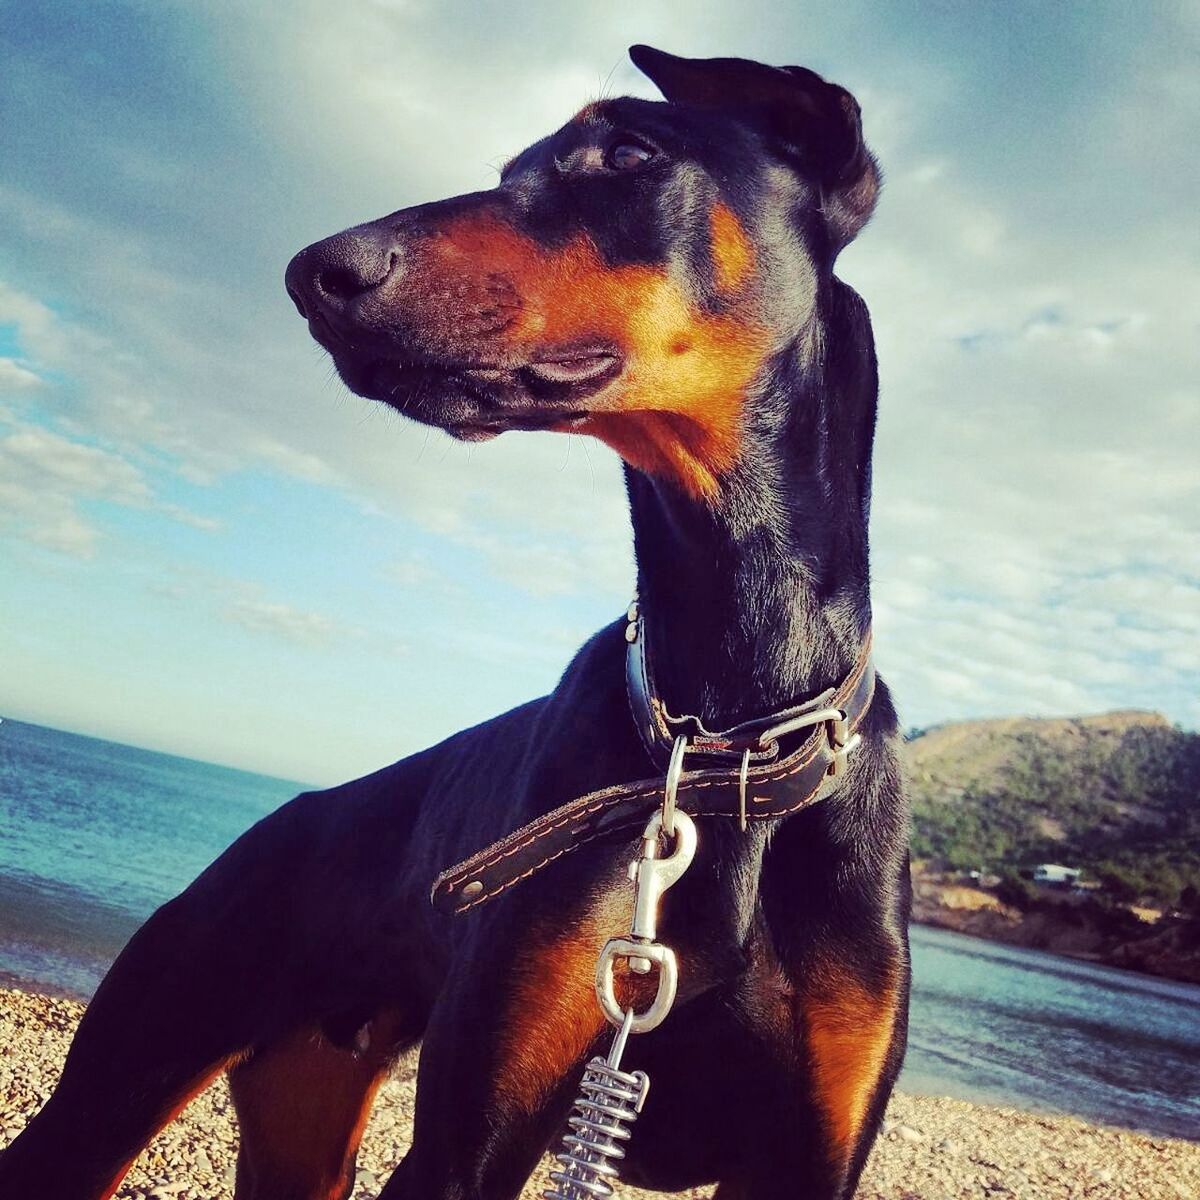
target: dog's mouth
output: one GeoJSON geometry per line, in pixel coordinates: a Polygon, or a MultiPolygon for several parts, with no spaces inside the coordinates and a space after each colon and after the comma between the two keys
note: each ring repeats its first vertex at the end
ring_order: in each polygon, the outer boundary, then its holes
{"type": "Polygon", "coordinates": [[[329,346],[339,373],[348,386],[359,395],[382,402],[417,421],[438,427],[462,441],[484,441],[510,430],[568,431],[582,424],[594,410],[589,403],[619,378],[624,368],[623,356],[612,346],[571,347],[507,361],[454,360],[420,355],[404,359],[391,355],[370,356],[329,346]]]}

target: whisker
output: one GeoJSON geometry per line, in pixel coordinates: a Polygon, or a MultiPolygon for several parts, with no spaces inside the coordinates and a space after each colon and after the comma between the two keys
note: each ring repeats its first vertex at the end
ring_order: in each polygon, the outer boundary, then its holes
{"type": "Polygon", "coordinates": [[[585,458],[587,462],[589,470],[591,482],[591,492],[594,496],[596,488],[596,482],[594,468],[590,455],[590,448],[585,437],[582,442],[585,458]]]}
{"type": "Polygon", "coordinates": [[[612,67],[601,83],[599,99],[603,99],[607,98],[613,77],[622,61],[619,57],[614,63],[612,67]]]}

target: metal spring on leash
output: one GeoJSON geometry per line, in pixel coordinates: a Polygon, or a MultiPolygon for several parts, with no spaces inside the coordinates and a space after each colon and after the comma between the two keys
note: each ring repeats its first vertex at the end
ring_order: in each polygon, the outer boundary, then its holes
{"type": "Polygon", "coordinates": [[[623,1146],[631,1137],[630,1128],[643,1107],[649,1087],[649,1078],[643,1071],[627,1072],[620,1070],[619,1065],[634,1017],[632,1008],[627,1013],[606,1060],[596,1055],[587,1065],[573,1111],[556,1157],[562,1168],[550,1173],[556,1187],[542,1192],[546,1200],[602,1200],[613,1195],[611,1183],[619,1174],[617,1163],[625,1154],[623,1146]]]}
{"type": "Polygon", "coordinates": [[[663,811],[653,814],[643,832],[640,855],[630,866],[630,877],[635,886],[634,912],[629,937],[610,938],[602,948],[596,968],[595,991],[605,1018],[617,1029],[607,1059],[596,1056],[586,1066],[576,1101],[556,1157],[561,1169],[550,1172],[554,1187],[542,1192],[546,1200],[607,1200],[611,1195],[633,1124],[645,1103],[650,1080],[644,1071],[624,1072],[620,1064],[630,1034],[648,1032],[658,1027],[669,1014],[677,994],[678,970],[675,952],[657,941],[657,909],[663,893],[682,877],[695,855],[697,840],[695,824],[687,813],[673,809],[679,771],[669,773],[663,811]],[[653,1000],[643,1012],[623,1008],[616,995],[614,969],[618,960],[626,962],[629,973],[644,976],[657,971],[657,984],[653,1000]],[[660,857],[660,838],[665,834],[673,846],[667,857],[660,857]]]}

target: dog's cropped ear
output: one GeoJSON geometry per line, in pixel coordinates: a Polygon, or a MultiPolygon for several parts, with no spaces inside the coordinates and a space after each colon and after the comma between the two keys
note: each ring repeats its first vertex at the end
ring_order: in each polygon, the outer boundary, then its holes
{"type": "Polygon", "coordinates": [[[823,208],[835,251],[850,241],[865,224],[874,209],[880,185],[879,169],[863,140],[859,104],[847,90],[827,82],[813,71],[797,66],[775,67],[739,58],[688,59],[637,44],[629,52],[633,63],[655,84],[668,101],[697,107],[746,112],[765,126],[791,160],[823,189],[823,208]]]}

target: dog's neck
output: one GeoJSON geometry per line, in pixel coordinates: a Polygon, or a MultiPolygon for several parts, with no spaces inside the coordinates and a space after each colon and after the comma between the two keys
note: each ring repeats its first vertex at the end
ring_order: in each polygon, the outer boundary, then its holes
{"type": "Polygon", "coordinates": [[[712,730],[778,710],[819,692],[843,678],[854,663],[870,625],[867,543],[870,455],[874,429],[877,383],[874,349],[865,306],[849,288],[833,280],[811,325],[766,369],[744,415],[743,455],[715,496],[699,501],[633,470],[627,471],[642,606],[658,691],[672,715],[695,714],[712,730]]]}

